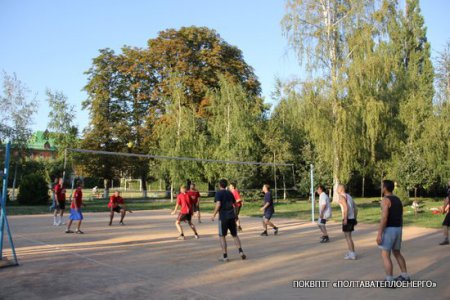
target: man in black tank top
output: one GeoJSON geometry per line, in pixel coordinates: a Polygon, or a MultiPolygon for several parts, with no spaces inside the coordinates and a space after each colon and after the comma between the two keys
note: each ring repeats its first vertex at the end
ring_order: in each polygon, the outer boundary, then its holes
{"type": "Polygon", "coordinates": [[[449,245],[449,239],[448,234],[449,236],[450,216],[450,180],[448,183],[447,197],[444,200],[443,206],[442,209],[442,213],[446,215],[442,224],[443,228],[444,240],[438,245],[449,245]]]}
{"type": "Polygon", "coordinates": [[[394,189],[394,182],[389,180],[384,180],[382,188],[384,197],[381,203],[381,218],[376,241],[380,248],[386,275],[386,280],[391,281],[395,280],[400,281],[410,281],[410,278],[407,272],[406,263],[404,258],[401,253],[403,217],[403,206],[401,200],[392,193],[394,189]],[[397,261],[401,271],[400,277],[393,278],[393,266],[391,258],[391,252],[392,252],[397,261]]]}

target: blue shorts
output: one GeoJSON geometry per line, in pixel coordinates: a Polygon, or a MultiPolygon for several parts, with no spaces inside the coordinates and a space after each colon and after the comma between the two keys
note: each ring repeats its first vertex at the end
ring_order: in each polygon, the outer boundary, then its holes
{"type": "Polygon", "coordinates": [[[395,250],[399,250],[401,249],[402,237],[402,227],[386,227],[384,230],[382,237],[382,244],[378,246],[380,249],[388,251],[395,250]]]}
{"type": "Polygon", "coordinates": [[[83,220],[83,215],[81,209],[76,209],[78,210],[71,208],[70,211],[70,220],[83,220]]]}

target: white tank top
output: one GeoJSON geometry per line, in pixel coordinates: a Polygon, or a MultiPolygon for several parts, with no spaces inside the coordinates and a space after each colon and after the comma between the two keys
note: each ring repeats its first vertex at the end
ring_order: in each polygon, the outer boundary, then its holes
{"type": "Polygon", "coordinates": [[[349,194],[346,194],[347,208],[347,219],[355,219],[354,210],[354,206],[355,206],[354,202],[352,198],[349,194]]]}

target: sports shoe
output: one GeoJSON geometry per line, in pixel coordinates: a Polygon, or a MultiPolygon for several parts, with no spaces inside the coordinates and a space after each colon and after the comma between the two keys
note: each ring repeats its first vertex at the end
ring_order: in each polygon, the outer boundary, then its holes
{"type": "Polygon", "coordinates": [[[411,281],[410,277],[404,277],[401,275],[400,275],[393,280],[398,281],[405,281],[409,282],[411,281]]]}
{"type": "Polygon", "coordinates": [[[324,238],[323,236],[320,242],[321,243],[325,243],[329,242],[329,237],[328,236],[324,236],[324,238]]]}
{"type": "Polygon", "coordinates": [[[78,230],[75,231],[76,234],[84,234],[84,232],[78,229],[78,230]]]}
{"type": "Polygon", "coordinates": [[[119,226],[120,225],[124,226],[125,224],[123,222],[119,222],[119,226]]]}
{"type": "Polygon", "coordinates": [[[221,262],[229,262],[229,261],[228,257],[224,258],[225,257],[222,257],[218,259],[220,263],[221,262]]]}
{"type": "Polygon", "coordinates": [[[245,252],[241,252],[240,255],[242,260],[245,260],[247,258],[245,254],[243,253],[245,252]]]}
{"type": "Polygon", "coordinates": [[[356,259],[356,254],[349,252],[348,252],[344,258],[346,260],[356,260],[357,258],[356,259]]]}
{"type": "Polygon", "coordinates": [[[68,234],[71,233],[75,233],[71,230],[68,229],[64,232],[68,234]]]}
{"type": "Polygon", "coordinates": [[[178,236],[177,240],[185,240],[185,239],[184,235],[179,235],[181,236],[178,236]]]}
{"type": "Polygon", "coordinates": [[[199,239],[199,235],[197,234],[194,235],[195,239],[199,239]]]}
{"type": "Polygon", "coordinates": [[[449,240],[447,239],[445,240],[438,244],[441,245],[449,245],[449,240]]]}
{"type": "Polygon", "coordinates": [[[268,235],[267,231],[262,232],[260,235],[263,236],[268,236],[268,235]]]}
{"type": "Polygon", "coordinates": [[[274,230],[274,235],[277,235],[278,233],[278,227],[275,227],[274,230]]]}

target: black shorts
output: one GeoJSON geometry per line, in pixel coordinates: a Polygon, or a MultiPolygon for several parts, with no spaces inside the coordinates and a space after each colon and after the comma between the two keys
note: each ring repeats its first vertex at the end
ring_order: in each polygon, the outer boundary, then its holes
{"type": "Polygon", "coordinates": [[[236,219],[231,219],[223,220],[223,221],[219,219],[218,224],[219,222],[219,236],[224,237],[225,235],[226,237],[229,229],[231,235],[234,237],[238,236],[237,235],[236,219]]]}
{"type": "Polygon", "coordinates": [[[200,207],[198,203],[194,205],[193,210],[195,212],[199,212],[200,211],[200,207]]]}
{"type": "Polygon", "coordinates": [[[267,210],[264,214],[263,218],[267,220],[270,220],[272,218],[273,214],[273,212],[268,211],[267,210]]]}
{"type": "Polygon", "coordinates": [[[65,201],[58,201],[57,204],[57,208],[63,210],[65,209],[66,203],[65,201]]]}
{"type": "Polygon", "coordinates": [[[122,207],[120,206],[118,206],[112,209],[112,210],[117,213],[120,213],[122,209],[122,207]]]}
{"type": "Polygon", "coordinates": [[[354,227],[355,227],[357,223],[356,219],[347,219],[347,223],[346,225],[342,224],[342,231],[345,232],[350,232],[354,231],[354,227]]]}
{"type": "Polygon", "coordinates": [[[442,224],[444,226],[450,226],[450,212],[448,213],[447,213],[444,220],[442,224]]]}
{"type": "Polygon", "coordinates": [[[237,206],[236,205],[235,210],[236,219],[238,219],[239,214],[241,209],[241,206],[237,206]]]}
{"type": "Polygon", "coordinates": [[[177,220],[181,222],[183,221],[187,222],[185,221],[191,222],[192,216],[190,213],[186,214],[179,213],[179,216],[178,214],[177,220]]]}

